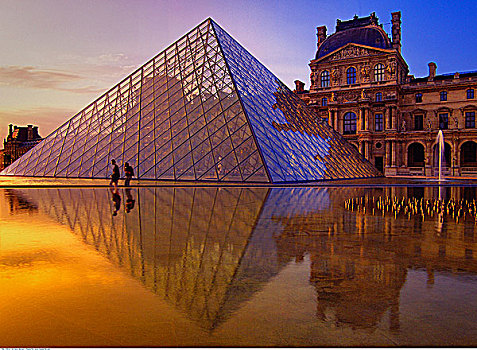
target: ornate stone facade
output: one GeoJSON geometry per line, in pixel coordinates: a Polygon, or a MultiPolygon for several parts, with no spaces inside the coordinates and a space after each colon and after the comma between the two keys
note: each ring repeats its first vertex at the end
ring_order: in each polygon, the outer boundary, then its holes
{"type": "Polygon", "coordinates": [[[434,176],[437,170],[436,136],[439,130],[443,130],[445,143],[445,163],[444,174],[455,176],[477,175],[477,132],[475,118],[477,103],[474,91],[477,86],[477,72],[459,73],[436,75],[436,63],[429,63],[429,77],[418,78],[410,75],[408,65],[401,55],[401,12],[394,12],[392,16],[392,38],[388,37],[374,13],[367,17],[338,22],[335,33],[326,37],[326,26],[318,27],[318,48],[316,56],[310,63],[311,75],[311,85],[309,90],[304,90],[303,85],[297,84],[296,92],[323,118],[327,119],[329,124],[341,133],[368,159],[387,175],[419,175],[434,176]]]}
{"type": "Polygon", "coordinates": [[[0,170],[2,170],[24,154],[29,150],[39,143],[42,139],[38,132],[38,126],[29,125],[26,127],[20,127],[9,124],[9,132],[6,139],[4,141],[4,149],[0,151],[0,170]]]}

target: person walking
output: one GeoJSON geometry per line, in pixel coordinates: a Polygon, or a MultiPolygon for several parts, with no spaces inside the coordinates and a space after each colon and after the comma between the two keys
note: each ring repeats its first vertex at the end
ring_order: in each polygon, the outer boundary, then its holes
{"type": "Polygon", "coordinates": [[[130,166],[128,162],[126,162],[124,167],[125,177],[126,177],[125,182],[125,186],[128,187],[130,186],[130,182],[132,178],[134,175],[134,171],[132,167],[133,166],[130,166]]]}
{"type": "Polygon", "coordinates": [[[114,187],[117,191],[118,183],[120,176],[119,168],[114,159],[113,160],[112,158],[111,163],[113,166],[113,170],[111,176],[110,186],[114,186],[114,187]]]}
{"type": "Polygon", "coordinates": [[[112,214],[113,216],[117,216],[118,212],[120,208],[121,202],[121,196],[117,187],[116,188],[112,188],[110,189],[112,194],[112,200],[114,203],[114,210],[112,214]]]}

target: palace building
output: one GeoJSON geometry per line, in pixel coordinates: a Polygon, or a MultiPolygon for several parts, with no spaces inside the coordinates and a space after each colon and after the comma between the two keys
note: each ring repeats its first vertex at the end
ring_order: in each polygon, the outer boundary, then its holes
{"type": "Polygon", "coordinates": [[[328,35],[326,26],[317,27],[317,50],[315,58],[310,61],[310,90],[305,90],[303,81],[295,81],[297,94],[336,130],[358,149],[358,151],[386,175],[420,175],[433,176],[437,173],[438,155],[436,137],[439,130],[443,131],[445,144],[444,151],[444,174],[452,176],[477,175],[477,132],[475,118],[477,107],[475,92],[477,85],[477,72],[459,72],[436,75],[437,65],[433,62],[429,63],[429,73],[427,77],[417,78],[409,74],[409,68],[401,53],[401,12],[393,12],[391,19],[392,27],[390,36],[385,32],[374,12],[368,17],[356,17],[347,21],[337,20],[335,33],[328,35]]]}
{"type": "Polygon", "coordinates": [[[4,149],[0,151],[0,170],[2,170],[35,146],[44,139],[38,134],[38,126],[28,125],[24,127],[9,124],[9,131],[6,139],[4,139],[4,149]]]}

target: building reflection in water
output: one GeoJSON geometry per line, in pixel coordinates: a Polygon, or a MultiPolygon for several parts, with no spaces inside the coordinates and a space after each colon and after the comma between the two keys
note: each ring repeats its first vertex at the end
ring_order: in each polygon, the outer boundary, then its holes
{"type": "Polygon", "coordinates": [[[477,266],[473,252],[477,248],[474,237],[475,219],[471,214],[457,221],[447,212],[443,215],[410,215],[401,207],[397,214],[397,203],[429,203],[429,207],[475,205],[476,188],[444,188],[439,195],[438,188],[403,188],[358,188],[274,188],[144,188],[120,191],[123,208],[113,217],[114,204],[111,192],[105,189],[33,189],[11,190],[9,195],[14,202],[28,202],[31,208],[38,208],[68,227],[116,265],[126,269],[150,290],[167,300],[205,328],[212,330],[228,318],[292,261],[300,263],[308,256],[310,263],[309,282],[316,290],[317,319],[333,326],[374,330],[384,319],[390,330],[400,330],[399,309],[400,292],[410,269],[426,269],[428,273],[427,285],[432,286],[435,272],[451,272],[457,274],[476,274],[477,266]],[[434,205],[433,198],[441,198],[440,205],[434,205]]]}
{"type": "Polygon", "coordinates": [[[8,204],[9,210],[11,214],[15,214],[27,212],[37,212],[38,210],[37,206],[32,203],[23,197],[21,194],[14,190],[8,189],[4,189],[4,197],[8,204]]]}

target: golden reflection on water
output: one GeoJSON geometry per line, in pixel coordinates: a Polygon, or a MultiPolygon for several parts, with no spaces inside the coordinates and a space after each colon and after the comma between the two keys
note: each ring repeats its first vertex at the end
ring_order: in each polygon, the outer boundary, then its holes
{"type": "Polygon", "coordinates": [[[374,345],[473,345],[476,338],[477,304],[472,295],[477,291],[474,230],[476,222],[471,214],[454,221],[451,212],[459,212],[458,204],[474,215],[475,188],[447,188],[437,202],[434,188],[390,188],[380,189],[336,188],[267,189],[263,188],[159,188],[121,189],[117,196],[107,189],[5,189],[0,195],[0,304],[1,317],[0,337],[7,346],[188,346],[201,345],[256,346],[325,345],[331,346],[374,345]],[[424,221],[417,215],[407,214],[422,204],[423,212],[430,212],[424,221]],[[437,215],[442,206],[446,215],[437,215]]]}

